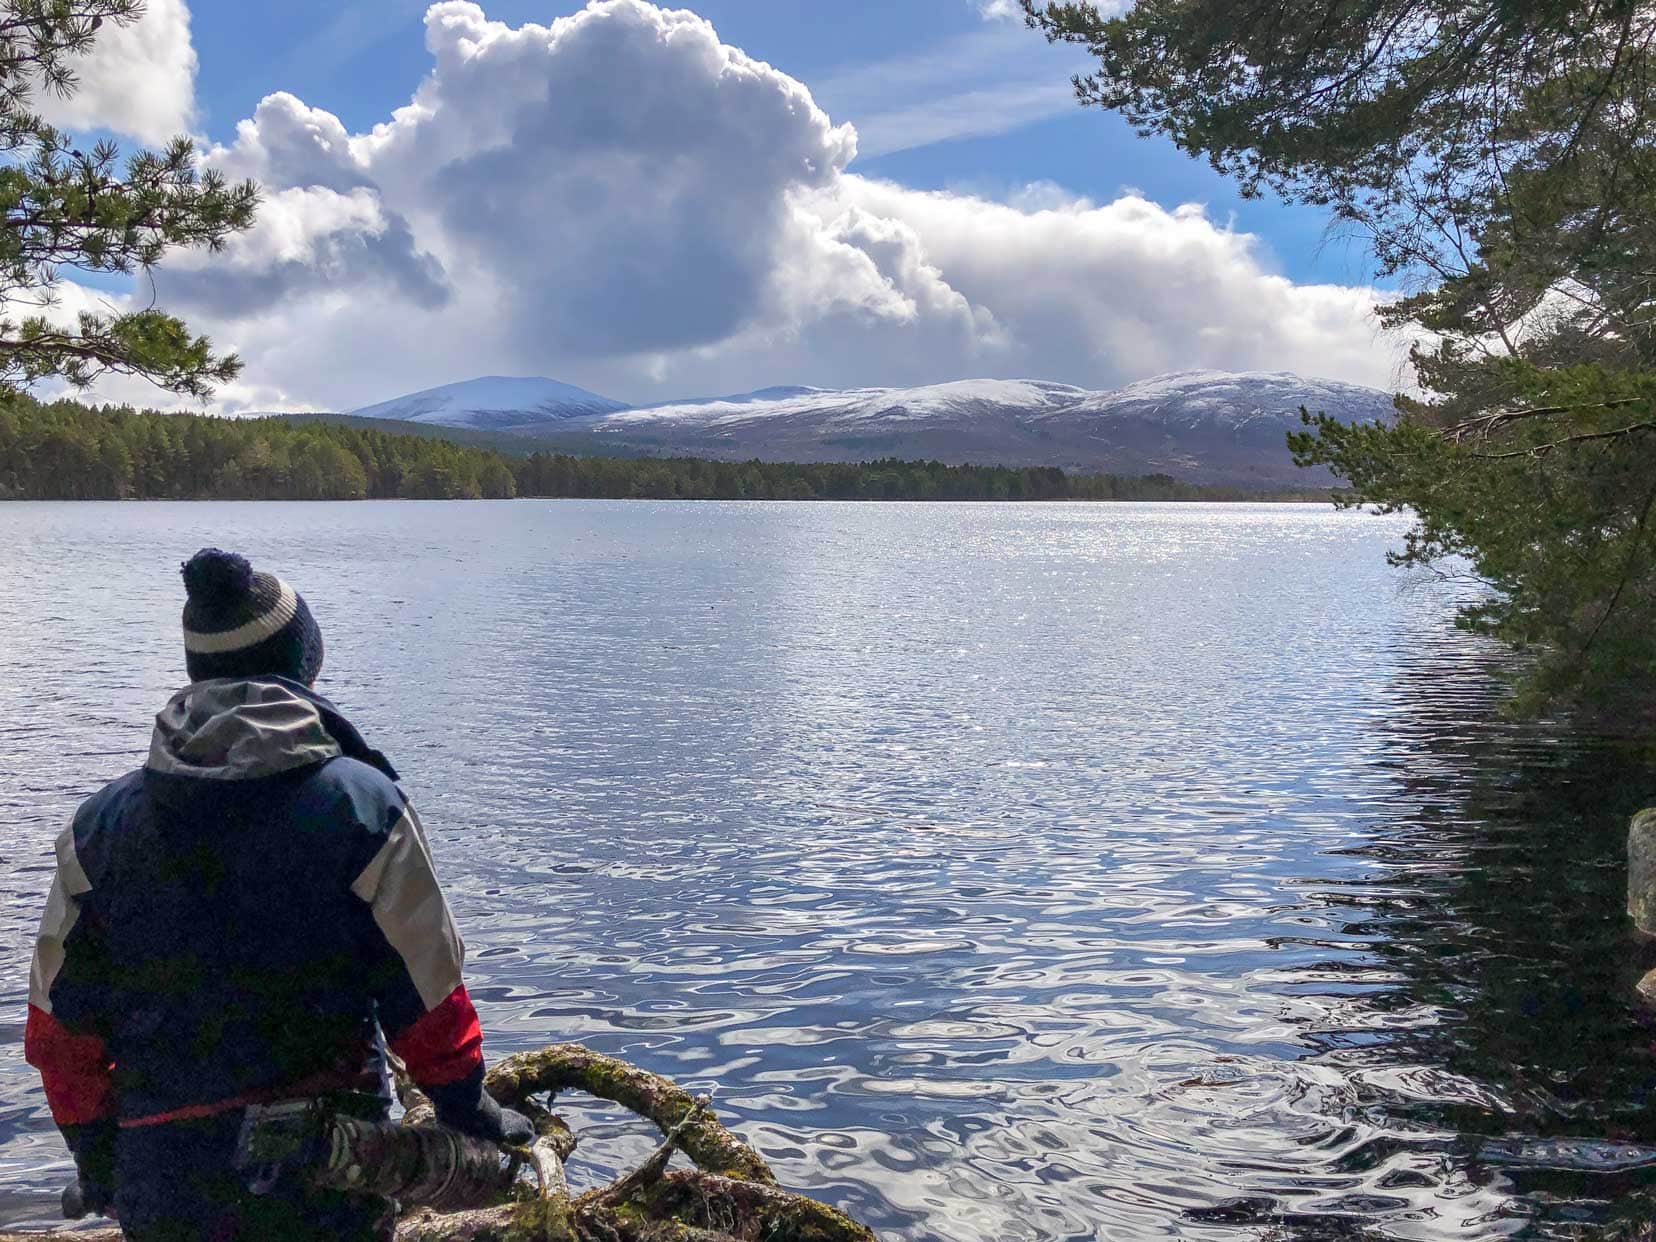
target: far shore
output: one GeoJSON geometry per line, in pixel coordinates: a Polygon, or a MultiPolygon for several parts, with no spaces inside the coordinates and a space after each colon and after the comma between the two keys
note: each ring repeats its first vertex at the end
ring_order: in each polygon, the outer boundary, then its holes
{"type": "Polygon", "coordinates": [[[155,497],[51,498],[0,496],[0,503],[71,504],[207,504],[214,503],[298,505],[302,504],[469,503],[509,504],[527,501],[555,502],[574,501],[681,503],[726,503],[790,505],[803,504],[1005,505],[1009,504],[1046,505],[1070,504],[1083,506],[1129,504],[1170,505],[1333,504],[1334,495],[1268,495],[1191,498],[1086,498],[1064,497],[1045,499],[1017,498],[869,498],[797,497],[790,498],[601,496],[511,497],[367,497],[298,499],[281,497],[155,497]]]}

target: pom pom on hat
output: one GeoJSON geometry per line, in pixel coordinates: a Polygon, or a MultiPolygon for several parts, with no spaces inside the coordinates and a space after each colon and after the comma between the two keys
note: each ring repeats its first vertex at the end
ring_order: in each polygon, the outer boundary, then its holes
{"type": "Polygon", "coordinates": [[[246,600],[254,585],[254,572],[249,561],[242,555],[206,547],[182,565],[181,572],[190,601],[212,609],[224,608],[246,600]]]}

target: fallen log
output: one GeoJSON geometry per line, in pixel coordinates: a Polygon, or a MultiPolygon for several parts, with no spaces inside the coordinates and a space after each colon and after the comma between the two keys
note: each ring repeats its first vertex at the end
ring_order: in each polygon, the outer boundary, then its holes
{"type": "MultiPolygon", "coordinates": [[[[763,1157],[720,1124],[707,1097],[695,1097],[665,1077],[572,1043],[506,1057],[489,1072],[486,1086],[497,1100],[530,1116],[540,1136],[530,1148],[511,1150],[514,1159],[499,1182],[473,1176],[466,1181],[467,1203],[445,1198],[443,1211],[425,1206],[404,1216],[397,1228],[398,1242],[757,1242],[876,1242],[872,1231],[835,1208],[781,1188],[763,1157]],[[552,1098],[574,1090],[618,1104],[657,1126],[663,1141],[641,1166],[605,1185],[574,1194],[563,1168],[578,1139],[549,1109],[552,1098]],[[669,1169],[676,1152],[682,1152],[696,1168],[669,1169]],[[533,1184],[513,1179],[519,1166],[533,1172],[533,1184]]],[[[405,1142],[356,1123],[342,1128],[331,1160],[317,1176],[339,1178],[341,1169],[355,1169],[352,1180],[363,1185],[415,1185],[442,1179],[440,1170],[427,1179],[421,1161],[452,1162],[465,1149],[442,1138],[428,1103],[405,1081],[398,1086],[406,1111],[402,1125],[421,1131],[417,1142],[405,1142]]],[[[52,1237],[80,1242],[121,1242],[117,1230],[46,1234],[0,1234],[0,1242],[35,1242],[52,1237]]]]}

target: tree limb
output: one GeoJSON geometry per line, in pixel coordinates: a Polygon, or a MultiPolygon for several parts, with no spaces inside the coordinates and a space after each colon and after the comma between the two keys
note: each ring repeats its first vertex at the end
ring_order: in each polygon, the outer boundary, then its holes
{"type": "Polygon", "coordinates": [[[1556,448],[1574,444],[1613,439],[1644,431],[1656,431],[1656,421],[1633,424],[1603,432],[1576,434],[1528,448],[1496,453],[1476,453],[1472,455],[1483,460],[1499,460],[1538,456],[1556,448]]]}

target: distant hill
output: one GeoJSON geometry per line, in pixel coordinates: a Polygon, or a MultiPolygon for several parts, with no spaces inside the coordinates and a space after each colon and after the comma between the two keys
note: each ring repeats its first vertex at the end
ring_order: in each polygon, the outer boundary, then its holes
{"type": "Polygon", "coordinates": [[[533,429],[577,418],[599,415],[626,409],[626,404],[547,378],[488,376],[436,387],[349,412],[356,417],[393,420],[482,430],[533,429]]]}
{"type": "Polygon", "coordinates": [[[1166,375],[1107,393],[1037,380],[972,380],[906,389],[876,388],[841,390],[790,387],[632,408],[549,380],[477,380],[420,393],[355,412],[424,428],[451,427],[488,439],[472,442],[516,452],[542,447],[566,452],[808,462],[853,462],[878,458],[933,459],[952,464],[1051,465],[1072,471],[1170,475],[1191,482],[1269,488],[1316,486],[1329,478],[1293,467],[1283,433],[1298,426],[1300,406],[1350,422],[1390,418],[1391,398],[1380,390],[1286,373],[1190,371],[1166,375]],[[476,403],[507,400],[515,390],[531,403],[518,408],[476,403]],[[559,391],[581,395],[560,406],[554,398],[559,391]],[[602,403],[606,408],[577,410],[580,401],[602,403]]]}

